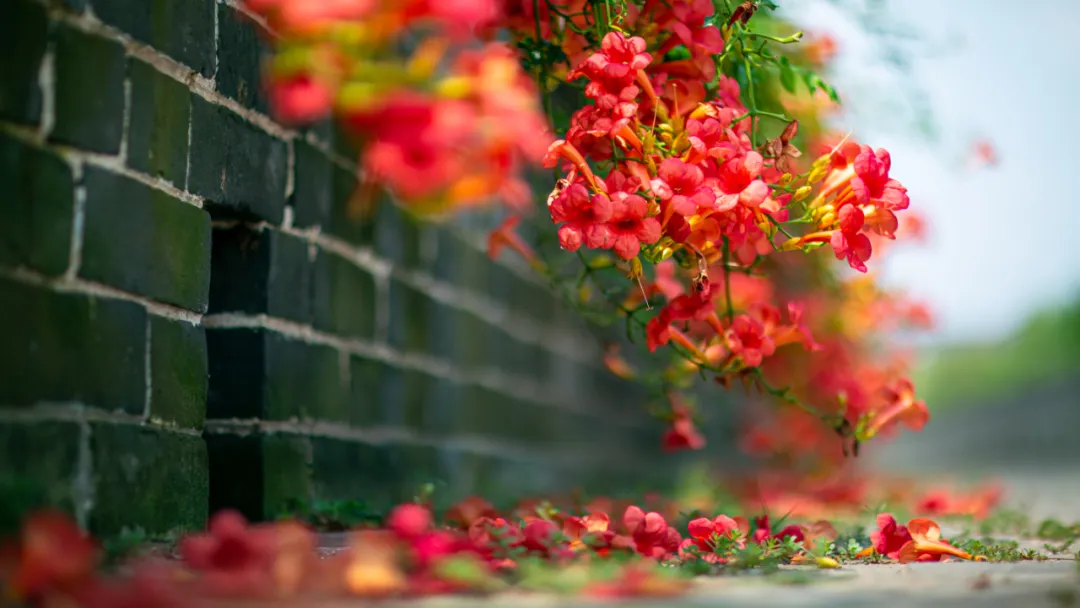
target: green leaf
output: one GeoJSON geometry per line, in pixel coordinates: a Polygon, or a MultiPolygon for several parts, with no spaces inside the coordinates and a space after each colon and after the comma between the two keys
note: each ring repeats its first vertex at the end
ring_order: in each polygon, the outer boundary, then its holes
{"type": "Polygon", "coordinates": [[[791,93],[795,93],[796,87],[796,77],[793,69],[790,63],[786,57],[781,57],[779,62],[780,72],[780,82],[784,89],[791,93]]]}

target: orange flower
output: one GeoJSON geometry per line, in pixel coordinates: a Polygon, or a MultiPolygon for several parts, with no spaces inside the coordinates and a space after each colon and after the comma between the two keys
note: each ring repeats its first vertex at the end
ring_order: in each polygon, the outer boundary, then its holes
{"type": "Polygon", "coordinates": [[[614,536],[614,532],[609,530],[610,518],[605,512],[595,512],[583,517],[569,517],[564,520],[562,526],[562,532],[570,541],[570,549],[574,551],[580,551],[590,548],[585,539],[594,538],[603,544],[604,540],[612,540],[608,537],[614,536]]]}
{"type": "Polygon", "coordinates": [[[884,389],[888,402],[885,407],[870,417],[864,432],[864,438],[868,439],[873,437],[884,428],[894,421],[899,420],[912,430],[917,432],[923,428],[929,418],[929,413],[924,401],[915,399],[914,387],[910,380],[901,377],[894,386],[884,389]]]}
{"type": "Polygon", "coordinates": [[[382,597],[396,594],[406,590],[407,580],[398,559],[398,547],[391,535],[381,531],[360,531],[353,533],[350,539],[350,559],[345,571],[346,587],[351,594],[364,597],[382,597]]]}
{"type": "Polygon", "coordinates": [[[469,496],[449,508],[444,516],[447,523],[467,530],[474,522],[483,518],[495,519],[498,515],[494,507],[486,500],[478,496],[469,496]]]}
{"type": "Polygon", "coordinates": [[[901,563],[907,563],[919,561],[940,561],[943,557],[952,556],[966,560],[972,560],[972,555],[953,546],[946,540],[941,538],[940,526],[931,520],[923,518],[914,518],[906,525],[912,539],[899,550],[898,558],[901,563]]]}
{"type": "Polygon", "coordinates": [[[617,377],[628,380],[632,379],[636,376],[636,372],[633,368],[620,353],[621,347],[617,342],[612,342],[607,344],[604,350],[603,361],[605,368],[617,377]]]}
{"type": "Polygon", "coordinates": [[[32,514],[26,519],[18,542],[3,548],[4,557],[14,557],[10,564],[8,559],[0,559],[0,573],[10,593],[17,598],[33,598],[54,589],[66,589],[86,581],[92,574],[97,563],[99,553],[96,543],[65,513],[54,510],[44,510],[32,514]]]}
{"type": "Polygon", "coordinates": [[[511,215],[506,218],[501,225],[489,234],[487,251],[489,259],[496,260],[500,254],[503,247],[508,247],[516,252],[536,270],[541,273],[545,270],[545,266],[530,246],[517,234],[516,230],[522,218],[516,215],[511,215]]]}

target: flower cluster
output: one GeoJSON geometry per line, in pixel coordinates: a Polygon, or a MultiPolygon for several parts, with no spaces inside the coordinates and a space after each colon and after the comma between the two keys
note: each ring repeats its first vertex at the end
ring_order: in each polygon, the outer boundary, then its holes
{"type": "MultiPolygon", "coordinates": [[[[699,374],[727,387],[738,382],[761,393],[774,411],[749,420],[743,440],[749,451],[774,455],[812,453],[833,469],[844,467],[837,458],[901,424],[918,431],[929,417],[899,357],[881,356],[877,338],[892,328],[929,325],[927,309],[876,288],[869,270],[897,238],[919,238],[924,228],[904,186],[895,178],[889,153],[828,130],[825,122],[840,98],[818,75],[835,53],[836,41],[825,35],[803,38],[758,2],[725,9],[708,0],[598,2],[591,0],[472,0],[453,2],[364,0],[247,0],[245,5],[279,35],[268,74],[278,116],[306,122],[332,113],[362,141],[362,170],[370,185],[383,185],[414,209],[452,209],[498,199],[510,205],[509,216],[488,238],[491,257],[512,249],[587,312],[596,314],[598,291],[602,313],[626,316],[629,337],[675,360],[659,372],[654,397],[668,404],[663,442],[668,449],[704,448],[691,403],[679,395],[699,374]],[[546,200],[538,238],[549,236],[583,263],[571,277],[515,232],[534,207],[518,169],[530,160],[554,171],[555,183],[546,200]],[[596,274],[618,268],[628,277],[621,294],[596,274]],[[842,265],[822,255],[805,255],[825,246],[842,265]],[[484,42],[509,33],[510,43],[484,42]]],[[[634,370],[609,347],[604,363],[623,379],[655,372],[634,370]]]]}
{"type": "Polygon", "coordinates": [[[275,114],[289,124],[307,124],[333,115],[362,145],[361,169],[367,183],[355,200],[370,204],[370,187],[383,187],[417,211],[436,211],[500,201],[519,208],[528,205],[531,194],[518,172],[524,163],[539,163],[550,140],[534,82],[523,72],[512,49],[505,44],[493,42],[474,49],[467,42],[499,14],[496,0],[449,2],[369,0],[337,0],[319,3],[308,0],[245,0],[245,7],[266,20],[275,37],[275,52],[268,66],[268,86],[275,114]],[[399,51],[422,31],[423,37],[410,54],[399,51]]]}
{"type": "MultiPolygon", "coordinates": [[[[686,592],[689,580],[676,569],[659,567],[700,563],[716,567],[745,560],[749,548],[791,563],[815,563],[823,568],[840,566],[824,552],[838,532],[827,520],[774,525],[767,514],[753,519],[723,514],[693,517],[677,528],[667,514],[600,498],[578,515],[555,509],[527,509],[522,501],[515,517],[503,518],[488,502],[474,495],[452,508],[439,525],[429,507],[413,503],[400,504],[389,513],[382,527],[349,531],[347,546],[328,555],[319,553],[317,533],[294,520],[251,524],[235,511],[221,511],[211,518],[207,531],[180,539],[178,559],[143,556],[130,557],[118,577],[101,574],[99,546],[62,512],[46,511],[30,514],[19,537],[2,546],[0,577],[9,598],[37,605],[61,605],[85,608],[171,608],[222,605],[221,601],[307,602],[349,598],[417,597],[459,593],[493,593],[517,582],[528,585],[538,563],[564,569],[598,562],[618,565],[615,572],[581,579],[573,589],[582,594],[606,597],[669,596],[686,592]]],[[[941,538],[941,530],[932,520],[917,518],[900,527],[888,513],[882,513],[861,556],[878,555],[903,562],[974,558],[941,538]]]]}

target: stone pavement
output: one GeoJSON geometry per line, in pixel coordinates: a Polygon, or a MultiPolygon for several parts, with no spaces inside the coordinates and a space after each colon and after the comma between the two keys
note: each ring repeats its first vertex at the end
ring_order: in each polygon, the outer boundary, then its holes
{"type": "Polygon", "coordinates": [[[1000,564],[959,562],[935,564],[893,565],[884,564],[852,566],[830,571],[808,570],[792,568],[773,576],[747,576],[700,579],[692,593],[678,598],[608,602],[534,595],[510,594],[482,602],[467,598],[447,598],[408,604],[386,605],[432,608],[470,608],[481,605],[485,608],[594,608],[613,605],[647,608],[679,608],[752,606],[763,608],[787,606],[829,607],[833,608],[882,605],[922,607],[955,606],[1005,607],[1022,606],[1028,608],[1080,606],[1080,571],[1073,560],[1000,564]]]}

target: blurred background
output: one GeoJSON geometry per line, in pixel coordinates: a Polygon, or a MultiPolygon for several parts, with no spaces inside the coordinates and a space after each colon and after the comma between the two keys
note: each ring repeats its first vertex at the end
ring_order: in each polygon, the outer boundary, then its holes
{"type": "Polygon", "coordinates": [[[1080,4],[1066,0],[1023,3],[978,0],[822,1],[784,6],[807,30],[831,35],[838,44],[833,80],[845,103],[839,126],[892,152],[893,170],[912,193],[912,207],[924,213],[929,225],[926,244],[897,247],[882,266],[881,281],[928,303],[936,318],[936,330],[910,340],[919,353],[915,383],[932,412],[931,422],[921,434],[905,434],[873,454],[884,468],[1008,477],[1020,497],[1053,492],[1053,483],[1032,484],[1033,477],[1057,477],[1075,493],[1080,481],[1068,472],[1080,459],[1080,256],[1070,244],[1070,234],[1055,229],[1074,215],[1075,201],[1064,190],[1075,165],[1074,143],[1080,135],[1073,102],[1080,91],[1073,62],[1080,51],[1080,4]]]}

